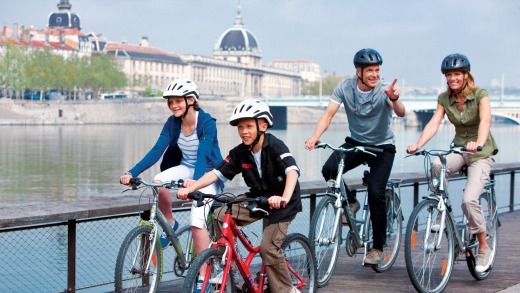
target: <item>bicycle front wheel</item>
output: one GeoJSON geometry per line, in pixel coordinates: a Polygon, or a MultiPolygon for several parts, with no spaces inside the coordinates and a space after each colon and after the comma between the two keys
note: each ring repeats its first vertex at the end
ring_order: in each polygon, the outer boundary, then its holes
{"type": "Polygon", "coordinates": [[[412,212],[408,221],[405,239],[405,258],[408,275],[414,287],[420,292],[440,292],[444,290],[447,285],[453,269],[455,255],[454,233],[454,227],[446,214],[445,231],[439,231],[431,228],[436,221],[439,214],[437,207],[439,201],[432,199],[425,199],[416,206],[412,212]]]}
{"type": "Polygon", "coordinates": [[[331,194],[326,194],[319,203],[312,218],[309,233],[309,242],[313,250],[316,259],[318,272],[317,281],[319,287],[325,286],[329,281],[336,264],[339,252],[341,241],[341,224],[336,222],[336,215],[337,209],[335,206],[336,197],[331,194]],[[334,225],[338,225],[336,229],[334,229],[334,225]]]}
{"type": "Polygon", "coordinates": [[[378,266],[372,266],[373,270],[380,273],[387,271],[392,267],[397,258],[399,252],[402,236],[402,222],[404,218],[402,212],[400,199],[397,194],[390,189],[386,189],[387,214],[386,243],[383,250],[384,256],[383,260],[378,266]]]}
{"type": "Polygon", "coordinates": [[[222,286],[226,286],[223,292],[230,293],[237,292],[231,275],[231,271],[229,271],[228,277],[224,283],[223,278],[224,267],[222,264],[222,258],[223,252],[217,248],[209,248],[200,253],[194,260],[187,273],[184,283],[183,292],[188,293],[197,291],[197,282],[199,278],[199,272],[202,266],[206,265],[204,281],[204,288],[197,292],[219,292],[222,286]]]}
{"type": "Polygon", "coordinates": [[[317,292],[317,271],[316,262],[307,238],[304,235],[297,233],[286,235],[286,239],[282,245],[290,273],[293,286],[297,288],[301,292],[308,293],[317,292]]]}
{"type": "Polygon", "coordinates": [[[483,280],[488,278],[492,271],[496,257],[498,245],[498,229],[499,225],[498,221],[498,217],[496,209],[496,203],[491,193],[484,192],[480,195],[479,200],[486,224],[486,239],[489,247],[492,251],[489,269],[484,272],[480,273],[475,270],[476,258],[478,255],[479,248],[478,241],[475,242],[476,246],[472,246],[472,253],[468,252],[466,260],[471,275],[477,280],[483,280]]]}
{"type": "Polygon", "coordinates": [[[124,240],[119,251],[116,263],[115,272],[115,292],[135,292],[139,287],[139,292],[148,292],[152,293],[156,291],[159,285],[162,273],[162,268],[163,256],[160,241],[157,239],[154,246],[151,246],[155,236],[150,227],[140,226],[131,230],[124,240]]]}

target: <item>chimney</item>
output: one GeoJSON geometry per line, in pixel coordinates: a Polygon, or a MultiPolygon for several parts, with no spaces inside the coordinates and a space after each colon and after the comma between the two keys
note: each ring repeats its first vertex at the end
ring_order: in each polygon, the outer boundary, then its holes
{"type": "Polygon", "coordinates": [[[148,37],[145,36],[141,38],[140,46],[145,47],[149,47],[148,37]]]}

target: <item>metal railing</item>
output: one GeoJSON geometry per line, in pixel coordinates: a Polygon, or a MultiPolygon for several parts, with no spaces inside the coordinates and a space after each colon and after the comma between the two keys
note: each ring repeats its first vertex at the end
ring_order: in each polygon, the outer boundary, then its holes
{"type": "MultiPolygon", "coordinates": [[[[113,290],[114,271],[117,254],[124,237],[139,221],[138,211],[130,213],[112,213],[104,207],[106,215],[94,217],[81,217],[62,220],[63,216],[56,210],[56,217],[48,216],[44,222],[30,225],[18,226],[11,221],[7,221],[3,212],[10,208],[0,208],[0,228],[0,243],[0,292],[86,292],[91,291],[96,292],[113,290]]],[[[497,204],[500,213],[515,211],[518,206],[516,192],[517,188],[516,175],[520,170],[520,163],[494,169],[493,175],[496,185],[497,204]]],[[[310,183],[302,182],[302,193],[303,212],[299,213],[290,225],[289,232],[298,232],[307,236],[311,217],[321,194],[325,189],[325,183],[310,183]]],[[[407,174],[401,186],[402,208],[406,219],[416,203],[422,200],[418,197],[428,193],[428,187],[424,176],[407,174]]],[[[453,203],[457,206],[461,199],[465,178],[450,178],[450,189],[453,203]]],[[[189,221],[189,208],[174,208],[174,215],[181,224],[187,225],[189,221]]],[[[166,249],[165,254],[165,273],[171,272],[174,256],[174,249],[166,249]]],[[[254,223],[249,229],[260,236],[262,225],[254,223]]],[[[358,190],[358,196],[362,195],[362,185],[350,184],[350,188],[358,190]]],[[[395,178],[403,178],[404,174],[393,174],[395,178]]],[[[457,216],[462,213],[459,208],[457,216]]]]}

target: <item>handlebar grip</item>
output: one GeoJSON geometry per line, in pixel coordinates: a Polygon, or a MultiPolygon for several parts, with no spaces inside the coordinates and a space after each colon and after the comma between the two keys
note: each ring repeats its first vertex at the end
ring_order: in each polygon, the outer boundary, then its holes
{"type": "Polygon", "coordinates": [[[188,198],[192,199],[193,200],[202,200],[203,198],[203,193],[199,191],[196,191],[188,193],[188,198]]]}
{"type": "Polygon", "coordinates": [[[384,151],[383,149],[379,148],[371,147],[367,146],[363,147],[366,148],[364,149],[375,153],[383,153],[384,151]]]}
{"type": "Polygon", "coordinates": [[[281,202],[281,207],[284,208],[286,207],[287,203],[288,202],[282,201],[281,202]]]}
{"type": "MultiPolygon", "coordinates": [[[[477,151],[482,151],[483,147],[484,146],[477,146],[477,151]]],[[[461,151],[467,151],[466,145],[465,147],[464,145],[461,149],[461,151]]]]}
{"type": "Polygon", "coordinates": [[[140,183],[140,178],[136,177],[133,177],[132,179],[131,177],[129,183],[133,185],[139,185],[140,183]]]}

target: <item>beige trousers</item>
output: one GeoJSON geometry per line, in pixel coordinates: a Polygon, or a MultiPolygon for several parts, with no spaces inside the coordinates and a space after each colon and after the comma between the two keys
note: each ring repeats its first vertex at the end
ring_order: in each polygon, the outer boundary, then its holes
{"type": "MultiPolygon", "coordinates": [[[[450,154],[447,158],[446,182],[448,182],[448,175],[454,172],[458,172],[464,165],[468,165],[468,179],[464,190],[461,207],[464,214],[468,221],[468,228],[470,233],[474,234],[486,231],[486,224],[479,202],[479,195],[483,192],[484,186],[489,180],[491,169],[495,166],[495,161],[493,157],[488,157],[470,163],[468,155],[450,154]]],[[[432,164],[432,176],[439,176],[441,164],[439,158],[436,158],[432,164]]]]}

